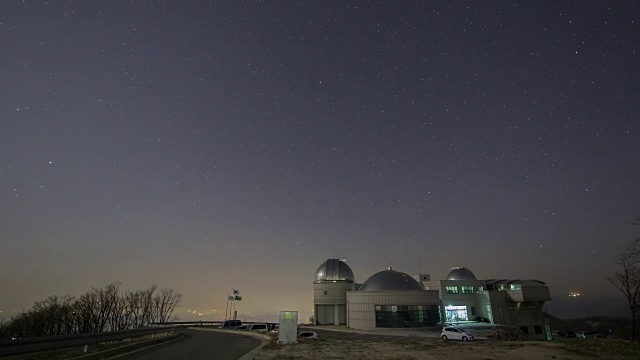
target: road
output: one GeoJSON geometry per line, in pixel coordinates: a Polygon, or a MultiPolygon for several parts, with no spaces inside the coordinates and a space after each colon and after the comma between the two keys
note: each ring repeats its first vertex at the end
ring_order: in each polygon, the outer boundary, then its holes
{"type": "Polygon", "coordinates": [[[180,360],[184,359],[197,360],[213,359],[220,360],[236,360],[262,343],[260,340],[249,336],[238,335],[237,332],[231,333],[207,331],[191,330],[185,328],[181,328],[177,331],[184,336],[182,339],[172,341],[145,349],[128,355],[122,355],[117,357],[118,360],[180,360]]]}

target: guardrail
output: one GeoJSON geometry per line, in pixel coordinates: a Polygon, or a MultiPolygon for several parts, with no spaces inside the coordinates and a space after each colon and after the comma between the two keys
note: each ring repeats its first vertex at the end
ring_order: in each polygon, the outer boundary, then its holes
{"type": "MultiPolygon", "coordinates": [[[[201,326],[222,325],[225,321],[174,321],[176,322],[154,323],[150,323],[149,326],[201,326]]],[[[259,324],[266,324],[272,328],[280,324],[276,322],[270,322],[242,321],[242,325],[259,324]]]]}
{"type": "Polygon", "coordinates": [[[4,340],[0,341],[0,356],[5,356],[57,349],[78,346],[85,346],[86,353],[86,346],[105,342],[114,341],[152,335],[152,339],[156,334],[167,333],[167,336],[175,332],[175,327],[156,327],[154,328],[149,328],[109,332],[78,334],[30,338],[11,340],[4,340]]]}
{"type": "Polygon", "coordinates": [[[149,326],[190,326],[211,325],[220,325],[224,323],[224,321],[173,321],[175,322],[154,323],[150,323],[149,326]]]}

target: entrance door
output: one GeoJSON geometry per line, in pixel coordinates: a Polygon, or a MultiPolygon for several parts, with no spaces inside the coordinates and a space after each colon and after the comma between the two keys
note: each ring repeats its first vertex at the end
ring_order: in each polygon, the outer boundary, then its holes
{"type": "Polygon", "coordinates": [[[466,321],[468,320],[467,307],[465,306],[454,306],[450,305],[445,307],[446,313],[446,321],[449,322],[453,322],[466,321]]]}
{"type": "Polygon", "coordinates": [[[315,314],[317,318],[318,325],[334,324],[334,305],[318,305],[317,308],[317,314],[315,314]]]}

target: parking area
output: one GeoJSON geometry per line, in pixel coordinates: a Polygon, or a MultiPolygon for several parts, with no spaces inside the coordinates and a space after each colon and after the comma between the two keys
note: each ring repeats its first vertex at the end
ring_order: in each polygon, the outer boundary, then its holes
{"type": "MultiPolygon", "coordinates": [[[[327,326],[302,326],[299,331],[315,331],[321,339],[336,340],[352,340],[373,341],[394,342],[398,343],[409,342],[413,342],[417,340],[427,340],[442,341],[440,337],[442,327],[419,328],[403,329],[379,329],[369,332],[348,329],[344,326],[327,326]]],[[[470,323],[461,323],[454,327],[462,328],[476,336],[481,336],[486,333],[495,329],[495,325],[482,323],[470,323]]],[[[484,338],[476,339],[482,341],[487,339],[483,337],[484,338]]]]}

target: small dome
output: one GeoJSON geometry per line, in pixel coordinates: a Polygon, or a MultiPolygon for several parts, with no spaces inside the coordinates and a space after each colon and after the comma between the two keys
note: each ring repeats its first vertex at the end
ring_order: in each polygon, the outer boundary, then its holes
{"type": "Polygon", "coordinates": [[[317,269],[315,277],[315,282],[324,281],[340,281],[355,282],[355,278],[352,269],[343,261],[339,259],[328,259],[317,269]]]}
{"type": "Polygon", "coordinates": [[[477,280],[476,276],[467,268],[465,267],[453,267],[447,276],[447,280],[477,280]]]}
{"type": "Polygon", "coordinates": [[[412,277],[405,273],[394,270],[390,268],[387,270],[381,271],[369,277],[362,285],[358,291],[375,291],[398,290],[424,290],[422,285],[412,277]]]}

